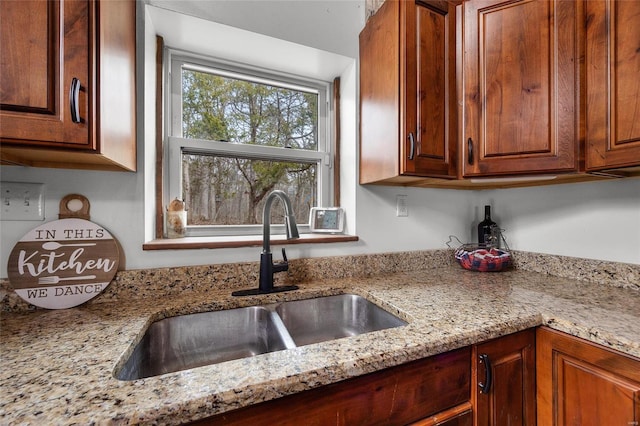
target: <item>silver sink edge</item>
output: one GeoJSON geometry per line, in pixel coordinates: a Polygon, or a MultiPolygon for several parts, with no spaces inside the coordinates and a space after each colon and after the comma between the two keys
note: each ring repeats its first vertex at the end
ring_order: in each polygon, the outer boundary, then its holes
{"type": "MultiPolygon", "coordinates": [[[[354,296],[359,297],[369,302],[388,314],[394,317],[403,324],[392,327],[369,331],[362,334],[408,325],[411,321],[403,312],[392,306],[385,307],[381,306],[377,298],[373,298],[359,294],[359,292],[338,292],[331,294],[314,295],[304,294],[305,297],[297,298],[265,303],[261,304],[259,303],[237,306],[232,306],[219,309],[199,309],[192,307],[186,312],[169,315],[165,312],[159,312],[155,315],[151,316],[142,328],[136,339],[132,343],[126,352],[122,354],[112,371],[112,375],[115,379],[128,381],[137,379],[122,379],[118,377],[121,372],[151,326],[156,322],[165,319],[202,313],[210,313],[227,311],[237,309],[256,307],[262,308],[268,310],[270,314],[270,318],[278,333],[283,341],[285,348],[280,350],[292,349],[308,344],[298,345],[296,344],[281,317],[276,310],[279,306],[291,302],[309,301],[315,299],[326,298],[340,296],[354,296]]],[[[190,370],[179,370],[163,374],[172,374],[190,370]]],[[[275,352],[271,351],[264,354],[275,352]]],[[[339,338],[330,340],[338,340],[339,338]]],[[[253,355],[258,356],[263,354],[253,355]]]]}

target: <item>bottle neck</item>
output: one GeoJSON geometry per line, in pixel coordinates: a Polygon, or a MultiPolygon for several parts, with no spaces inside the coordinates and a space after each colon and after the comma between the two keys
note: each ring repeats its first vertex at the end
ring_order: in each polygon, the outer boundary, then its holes
{"type": "Polygon", "coordinates": [[[491,215],[490,208],[491,210],[490,206],[485,206],[485,220],[491,220],[491,215]]]}

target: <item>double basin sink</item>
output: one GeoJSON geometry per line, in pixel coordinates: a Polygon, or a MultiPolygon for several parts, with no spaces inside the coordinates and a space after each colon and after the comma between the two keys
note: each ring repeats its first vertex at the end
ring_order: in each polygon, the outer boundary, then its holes
{"type": "Polygon", "coordinates": [[[129,358],[115,375],[119,380],[134,380],[262,354],[361,334],[406,325],[407,323],[359,295],[343,294],[302,300],[185,315],[163,319],[151,324],[129,358]]]}

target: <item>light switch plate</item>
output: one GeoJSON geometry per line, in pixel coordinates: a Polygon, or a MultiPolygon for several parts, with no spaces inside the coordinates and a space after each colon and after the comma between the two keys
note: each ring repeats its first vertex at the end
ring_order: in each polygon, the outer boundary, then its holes
{"type": "Polygon", "coordinates": [[[408,217],[407,195],[396,195],[396,216],[399,217],[408,217]]]}
{"type": "Polygon", "coordinates": [[[44,184],[40,183],[8,182],[0,182],[0,192],[1,196],[0,203],[0,220],[5,221],[44,221],[44,184]]]}

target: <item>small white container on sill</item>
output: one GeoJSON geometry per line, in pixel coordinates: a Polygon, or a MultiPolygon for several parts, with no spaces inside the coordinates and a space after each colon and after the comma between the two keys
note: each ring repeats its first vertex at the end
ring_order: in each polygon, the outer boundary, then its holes
{"type": "Polygon", "coordinates": [[[185,208],[185,204],[183,201],[176,198],[170,204],[166,213],[166,226],[167,238],[173,239],[174,238],[181,238],[185,236],[187,223],[187,212],[185,208]]]}

